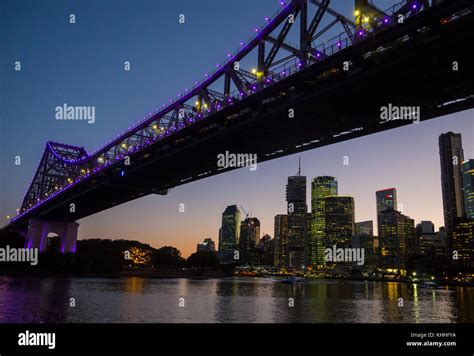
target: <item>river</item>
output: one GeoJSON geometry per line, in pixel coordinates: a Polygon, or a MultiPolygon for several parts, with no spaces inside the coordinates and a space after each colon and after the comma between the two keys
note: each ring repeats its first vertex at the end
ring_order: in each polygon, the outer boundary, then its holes
{"type": "Polygon", "coordinates": [[[307,283],[289,285],[272,278],[235,278],[202,280],[186,279],[162,279],[131,277],[115,278],[48,278],[8,277],[0,276],[0,323],[245,323],[439,323],[474,322],[474,287],[457,287],[430,289],[410,284],[393,282],[371,282],[339,280],[318,280],[307,283]]]}

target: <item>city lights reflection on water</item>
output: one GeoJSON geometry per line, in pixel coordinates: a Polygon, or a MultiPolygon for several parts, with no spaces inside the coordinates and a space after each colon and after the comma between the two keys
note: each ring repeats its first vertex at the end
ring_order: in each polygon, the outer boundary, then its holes
{"type": "Polygon", "coordinates": [[[0,277],[0,322],[76,322],[80,323],[101,322],[107,323],[136,322],[166,322],[181,323],[226,322],[289,323],[297,322],[318,323],[435,323],[474,322],[474,288],[458,287],[431,289],[413,284],[390,282],[379,282],[336,280],[316,280],[308,283],[288,285],[272,278],[237,278],[198,280],[188,279],[149,279],[134,277],[118,278],[23,278],[0,277]],[[71,297],[75,299],[75,307],[70,306],[71,297]]]}

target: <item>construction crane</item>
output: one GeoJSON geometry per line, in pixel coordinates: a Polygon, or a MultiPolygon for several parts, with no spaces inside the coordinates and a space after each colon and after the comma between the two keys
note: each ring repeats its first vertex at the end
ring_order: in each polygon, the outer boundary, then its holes
{"type": "Polygon", "coordinates": [[[244,213],[245,213],[247,219],[248,217],[249,219],[249,214],[244,208],[241,204],[240,206],[241,208],[244,213]]]}

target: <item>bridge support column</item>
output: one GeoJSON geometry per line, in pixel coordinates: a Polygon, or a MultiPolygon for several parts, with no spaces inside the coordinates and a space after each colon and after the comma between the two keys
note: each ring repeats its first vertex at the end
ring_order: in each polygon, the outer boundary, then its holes
{"type": "Polygon", "coordinates": [[[66,253],[76,253],[77,236],[79,224],[75,222],[63,222],[35,219],[29,221],[28,230],[26,236],[26,248],[38,248],[40,252],[45,251],[47,237],[50,232],[59,235],[61,242],[61,252],[66,253]]]}

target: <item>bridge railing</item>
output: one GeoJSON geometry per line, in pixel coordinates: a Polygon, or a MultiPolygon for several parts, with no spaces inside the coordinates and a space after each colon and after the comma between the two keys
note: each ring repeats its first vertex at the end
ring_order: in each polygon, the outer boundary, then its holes
{"type": "MultiPolygon", "coordinates": [[[[408,2],[402,1],[384,10],[386,15],[378,19],[373,19],[368,24],[371,28],[360,26],[354,29],[352,38],[344,31],[320,44],[314,46],[308,62],[309,65],[322,61],[331,56],[347,48],[371,37],[383,30],[399,25],[398,21],[397,14],[408,2]]],[[[304,69],[307,65],[298,58],[292,58],[274,69],[273,70],[280,75],[281,78],[289,76],[304,69]]],[[[411,11],[404,15],[404,20],[417,15],[428,7],[430,7],[446,0],[430,0],[427,5],[420,8],[419,3],[413,2],[411,11]]]]}

